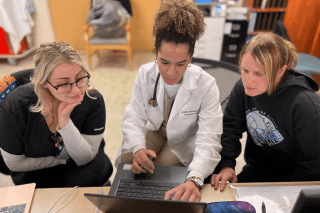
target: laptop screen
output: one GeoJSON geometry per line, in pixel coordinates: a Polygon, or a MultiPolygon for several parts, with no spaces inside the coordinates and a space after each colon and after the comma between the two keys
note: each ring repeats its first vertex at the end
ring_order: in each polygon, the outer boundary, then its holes
{"type": "Polygon", "coordinates": [[[320,210],[320,190],[318,189],[302,189],[299,194],[297,198],[291,213],[318,213],[320,210]]]}
{"type": "Polygon", "coordinates": [[[133,198],[129,198],[114,196],[94,194],[85,193],[84,196],[92,202],[95,206],[99,208],[100,211],[105,212],[115,212],[113,213],[119,212],[123,213],[127,212],[134,213],[154,213],[173,212],[196,213],[202,213],[206,210],[207,203],[199,202],[174,201],[166,200],[153,200],[133,198]]]}

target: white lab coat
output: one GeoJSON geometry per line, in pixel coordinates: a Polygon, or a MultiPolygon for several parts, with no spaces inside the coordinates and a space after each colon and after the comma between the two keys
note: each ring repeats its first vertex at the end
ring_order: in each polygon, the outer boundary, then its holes
{"type": "MultiPolygon", "coordinates": [[[[216,80],[201,68],[195,65],[190,65],[183,76],[183,80],[177,93],[166,127],[168,144],[169,148],[179,159],[183,165],[187,166],[189,172],[188,176],[199,176],[203,179],[211,174],[221,159],[220,153],[222,148],[221,144],[222,124],[222,119],[223,115],[219,99],[219,91],[216,84],[216,80]]],[[[122,154],[129,152],[134,152],[142,147],[146,149],[146,128],[155,131],[159,129],[163,121],[164,103],[164,82],[161,76],[157,87],[157,96],[158,106],[154,107],[148,103],[153,96],[156,79],[159,72],[157,64],[153,62],[141,66],[134,84],[130,104],[125,107],[123,122],[122,127],[124,139],[121,147],[118,152],[115,163],[116,168],[121,161],[122,154]]]]}

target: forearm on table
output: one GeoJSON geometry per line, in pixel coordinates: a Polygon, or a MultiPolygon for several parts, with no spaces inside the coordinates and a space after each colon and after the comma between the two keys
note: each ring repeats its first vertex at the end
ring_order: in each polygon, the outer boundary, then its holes
{"type": "Polygon", "coordinates": [[[68,153],[78,166],[84,165],[88,163],[93,160],[98,152],[99,148],[103,135],[104,134],[96,135],[85,135],[80,133],[78,129],[74,126],[73,122],[70,120],[66,126],[62,129],[58,130],[63,139],[66,148],[68,153]]]}
{"type": "Polygon", "coordinates": [[[4,160],[7,166],[11,171],[18,172],[22,172],[31,171],[48,168],[56,166],[62,164],[66,164],[66,160],[62,159],[57,159],[53,156],[44,157],[40,158],[33,158],[27,157],[24,155],[14,155],[7,152],[1,149],[0,149],[4,160]]]}

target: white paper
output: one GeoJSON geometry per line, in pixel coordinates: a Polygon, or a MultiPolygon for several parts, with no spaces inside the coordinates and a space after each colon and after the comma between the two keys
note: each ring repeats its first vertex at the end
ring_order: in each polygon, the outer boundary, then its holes
{"type": "Polygon", "coordinates": [[[255,196],[246,196],[241,198],[237,198],[238,201],[244,201],[248,202],[254,206],[256,211],[256,213],[262,213],[262,203],[264,202],[266,210],[267,213],[284,213],[284,211],[280,208],[278,203],[275,202],[264,197],[257,195],[253,195],[255,196]]]}
{"type": "Polygon", "coordinates": [[[124,163],[123,170],[131,170],[131,168],[132,164],[125,164],[124,163]]]}
{"type": "MultiPolygon", "coordinates": [[[[290,213],[297,198],[299,194],[301,189],[320,189],[320,186],[316,185],[310,185],[308,186],[281,186],[253,187],[235,187],[238,195],[239,200],[240,200],[245,197],[252,197],[256,195],[272,201],[278,204],[283,212],[286,213],[290,213]]],[[[252,201],[247,201],[250,203],[254,202],[254,200],[252,201]]],[[[267,212],[269,213],[268,209],[267,212]]]]}

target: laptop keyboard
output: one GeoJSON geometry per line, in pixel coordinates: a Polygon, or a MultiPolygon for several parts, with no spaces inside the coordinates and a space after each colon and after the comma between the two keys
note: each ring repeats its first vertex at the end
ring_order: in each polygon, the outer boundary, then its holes
{"type": "Polygon", "coordinates": [[[26,204],[21,204],[23,205],[17,205],[5,207],[0,208],[0,213],[23,213],[25,210],[26,204]]]}
{"type": "Polygon", "coordinates": [[[119,183],[118,188],[116,192],[116,196],[127,197],[137,198],[148,199],[164,199],[165,195],[165,192],[179,185],[179,184],[166,183],[156,182],[146,182],[134,180],[127,180],[121,179],[119,183]]]}

